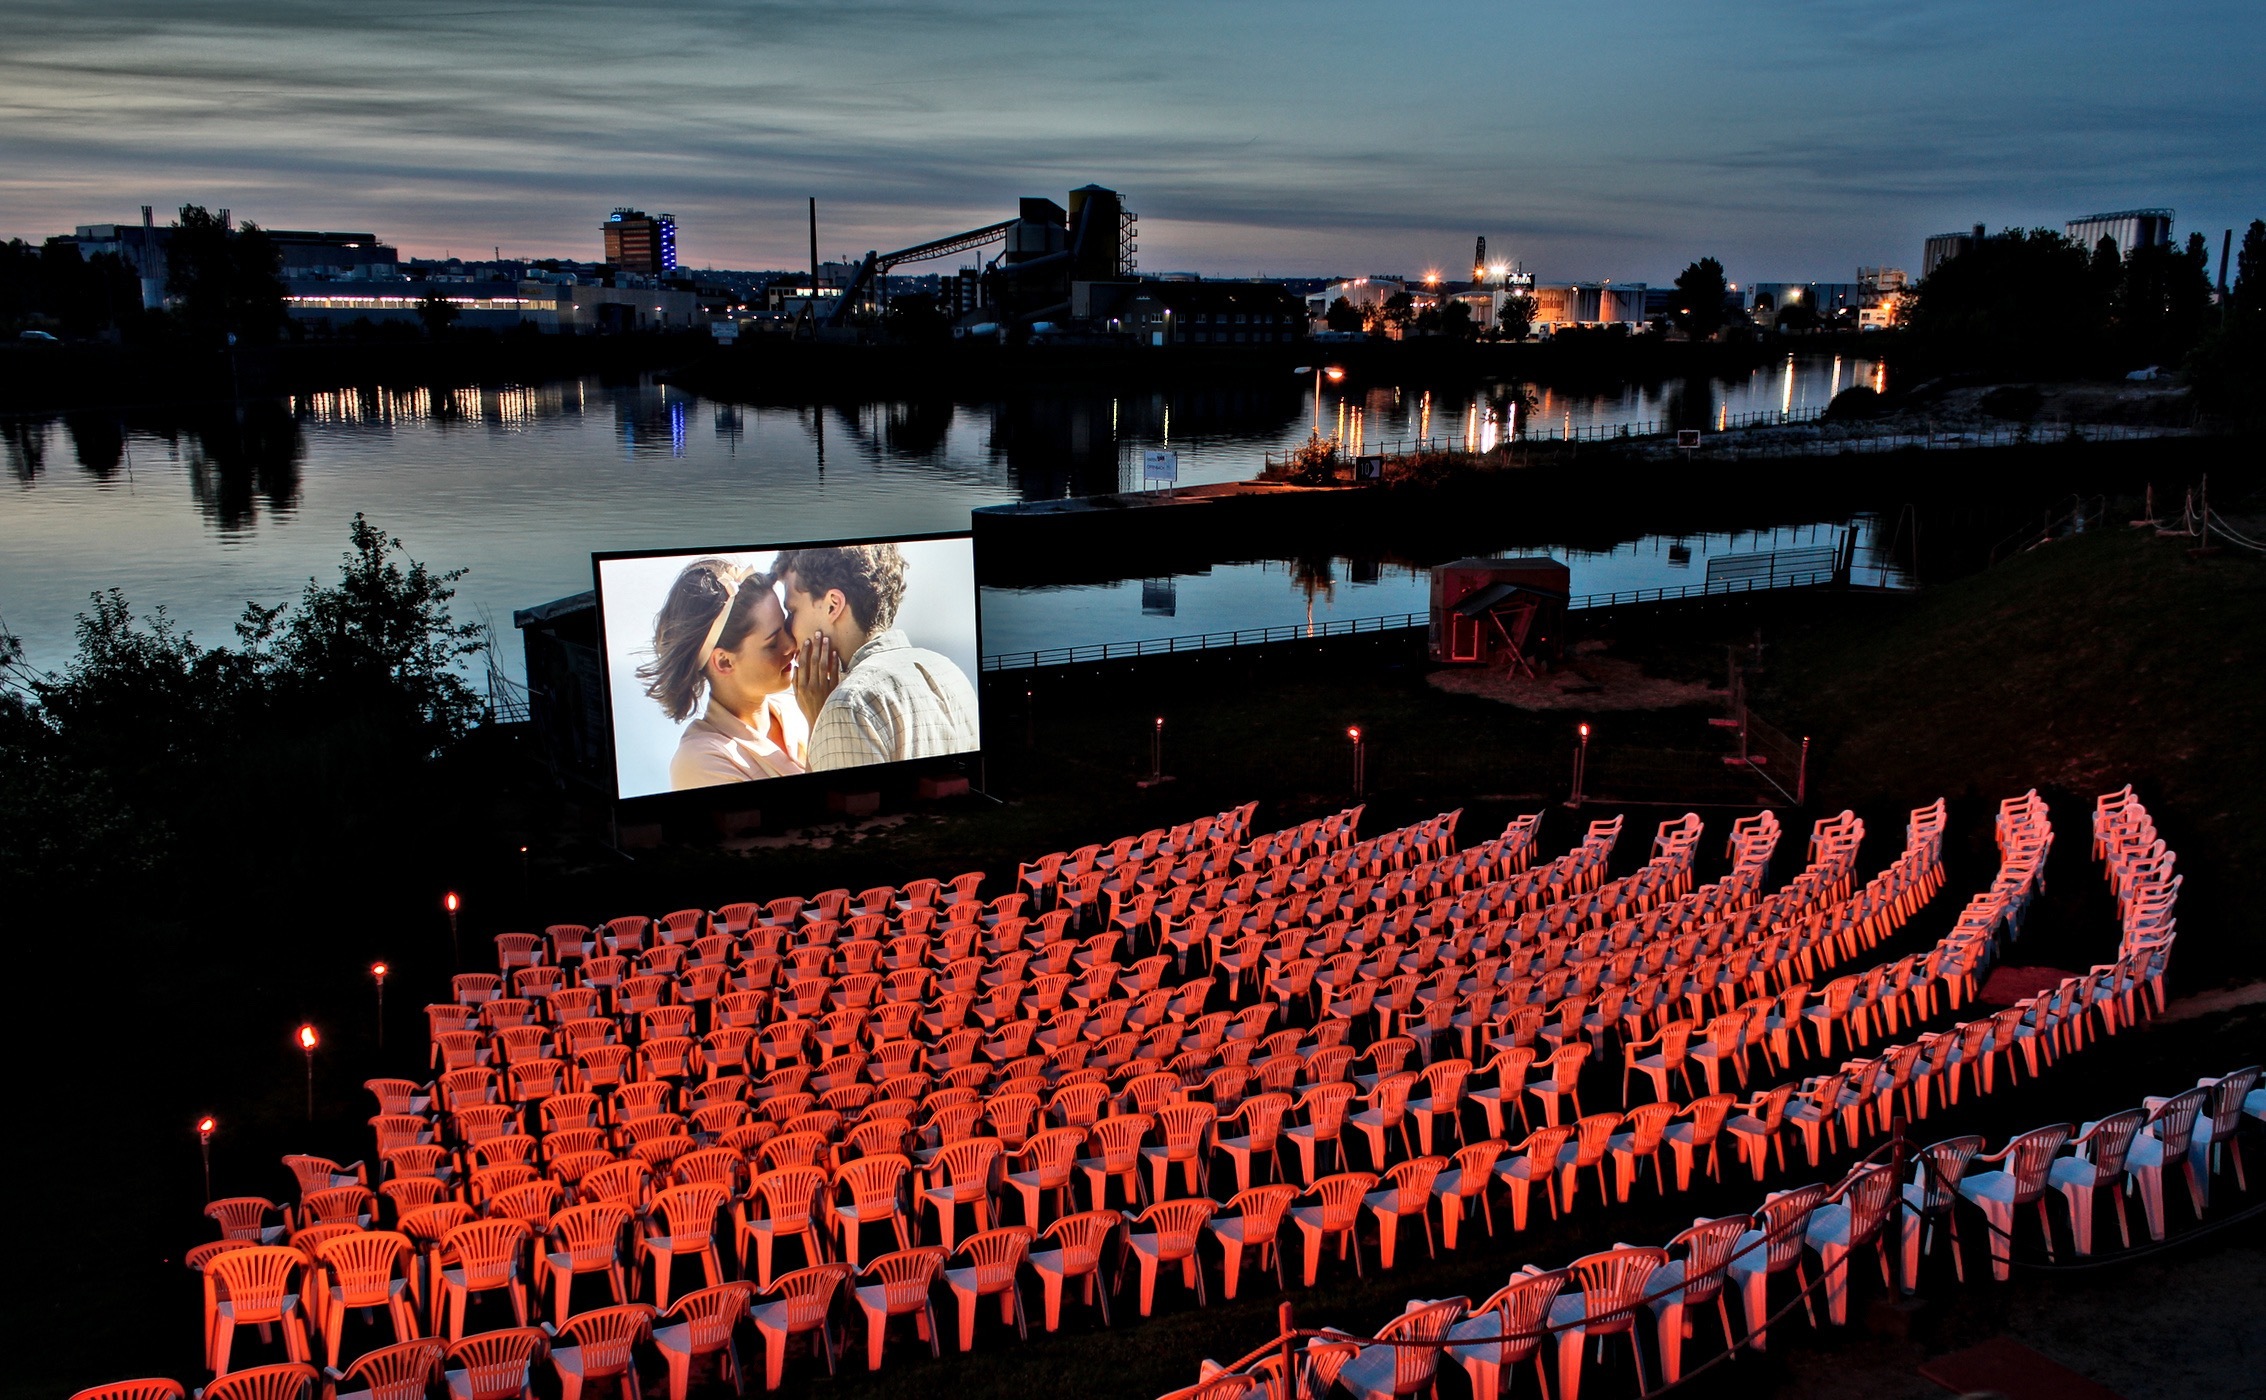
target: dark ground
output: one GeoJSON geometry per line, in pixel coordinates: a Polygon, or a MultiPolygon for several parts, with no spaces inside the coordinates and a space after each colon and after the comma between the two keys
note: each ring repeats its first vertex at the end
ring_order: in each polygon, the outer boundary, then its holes
{"type": "MultiPolygon", "coordinates": [[[[1460,805],[1470,835],[1563,797],[1572,722],[1431,691],[1406,653],[1333,650],[1310,658],[1134,669],[1038,683],[1030,719],[994,699],[990,783],[1006,805],[971,803],[736,854],[685,841],[624,861],[593,841],[507,750],[476,759],[507,795],[497,807],[434,812],[430,830],[383,863],[288,870],[188,917],[97,904],[56,932],[62,949],[115,946],[117,955],[58,960],[20,1052],[68,1058],[36,1083],[43,1154],[70,1167],[40,1183],[18,1243],[43,1280],[20,1314],[25,1342],[5,1392],[46,1396],[119,1375],[194,1375],[197,1288],[180,1251],[207,1237],[192,1121],[216,1112],[213,1194],[288,1194],[283,1151],[365,1154],[368,1075],[423,1072],[422,1002],[443,993],[450,955],[439,890],[464,890],[467,963],[480,966],[493,931],[985,867],[999,882],[1017,859],[1259,798],[1265,830],[1348,803],[1347,723],[1371,736],[1369,831],[1460,805]],[[303,1017],[323,1027],[316,1122],[305,1123],[303,1063],[289,1035],[303,1017]],[[1142,793],[1150,722],[1161,713],[1174,783],[1142,793]],[[368,962],[389,960],[386,1052],[376,1052],[368,962]]],[[[2255,980],[2260,972],[2260,715],[2261,565],[2238,557],[2190,560],[2182,544],[2121,532],[2057,544],[1915,598],[1780,597],[1736,609],[1619,620],[1605,630],[1618,652],[1687,679],[1721,674],[1725,644],[1765,638],[1757,709],[1818,744],[1809,809],[1791,813],[1778,875],[1792,870],[1809,819],[1848,805],[1868,819],[1867,870],[1894,854],[1906,809],[1945,794],[1953,808],[1950,884],[1885,954],[1933,941],[1993,869],[1988,817],[1997,799],[2036,784],[2053,800],[2059,837],[2051,886],[2016,960],[2072,968],[2102,959],[2115,940],[2106,896],[2084,853],[2091,794],[2135,781],[2188,873],[2174,994],[2255,980]]],[[[1933,1283],[1905,1338],[1782,1327],[1770,1355],[1711,1372],[1692,1392],[1912,1394],[1915,1361],[2004,1329],[2131,1396],[2173,1393],[2212,1347],[2256,1346],[2261,1233],[2256,1225],[2140,1264],[1991,1285],[1933,1283]]],[[[1192,1381],[1198,1357],[1239,1355],[1271,1334],[1276,1295],[1256,1278],[1244,1299],[1198,1312],[1165,1285],[1157,1318],[1102,1334],[1070,1308],[1064,1335],[1017,1345],[986,1323],[974,1358],[934,1364],[900,1341],[882,1378],[821,1379],[798,1359],[789,1385],[815,1393],[1149,1395],[1192,1381]]],[[[1925,1121],[1915,1132],[2005,1134],[2060,1117],[2092,1117],[2266,1056],[2266,1024],[2255,1004],[2122,1037],[2013,1090],[1925,1121]]],[[[1504,1235],[1358,1285],[1326,1268],[1321,1288],[1294,1296],[1300,1321],[1373,1326],[1411,1297],[1488,1292],[1520,1261],[1558,1262],[1616,1240],[1664,1240],[1696,1214],[1754,1207],[1754,1184],[1740,1182],[1504,1235]]],[[[1695,806],[1717,833],[1766,794],[1720,761],[1725,740],[1699,709],[1613,716],[1592,747],[1593,814],[1629,812],[1621,864],[1634,864],[1654,822],[1695,806]]],[[[1544,844],[1562,851],[1576,830],[1573,816],[1553,807],[1544,844]]],[[[1623,1393],[1630,1380],[1591,1374],[1598,1394],[1623,1393]]],[[[2214,1389],[2246,1372],[2216,1368],[2214,1389]]]]}

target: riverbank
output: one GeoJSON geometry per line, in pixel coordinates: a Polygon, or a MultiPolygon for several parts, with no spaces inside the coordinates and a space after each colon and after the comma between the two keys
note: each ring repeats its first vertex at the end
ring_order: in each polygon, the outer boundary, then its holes
{"type": "Polygon", "coordinates": [[[1371,487],[1250,482],[1173,493],[1134,493],[988,507],[973,512],[980,582],[995,587],[1028,587],[1187,572],[1211,565],[1268,558],[1344,556],[1422,568],[1464,555],[1533,546],[1603,549],[1649,533],[1696,534],[1915,511],[1928,527],[1915,572],[1946,578],[1981,567],[2001,538],[2069,496],[2145,495],[2171,503],[2206,472],[2235,492],[2266,478],[2253,440],[2229,438],[2167,437],[2119,442],[2042,442],[1953,451],[1913,447],[1863,456],[1793,452],[1724,469],[1614,444],[1546,444],[1462,460],[1462,466],[1371,487]]]}

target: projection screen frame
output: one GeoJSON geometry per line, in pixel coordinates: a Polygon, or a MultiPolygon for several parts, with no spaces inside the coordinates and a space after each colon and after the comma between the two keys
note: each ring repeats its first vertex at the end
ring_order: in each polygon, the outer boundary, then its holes
{"type": "Polygon", "coordinates": [[[839,786],[851,774],[881,776],[908,772],[922,765],[981,760],[988,727],[982,687],[983,626],[980,580],[975,575],[975,537],[971,529],[815,539],[769,543],[599,551],[591,552],[594,612],[596,616],[601,697],[604,705],[607,789],[616,803],[647,803],[736,790],[805,792],[820,786],[839,786]],[[961,752],[693,788],[623,795],[613,691],[614,666],[607,623],[603,564],[624,560],[670,558],[690,560],[712,556],[776,553],[797,549],[884,544],[916,544],[966,541],[971,565],[970,598],[975,634],[975,670],[967,678],[975,695],[978,748],[961,752]]]}

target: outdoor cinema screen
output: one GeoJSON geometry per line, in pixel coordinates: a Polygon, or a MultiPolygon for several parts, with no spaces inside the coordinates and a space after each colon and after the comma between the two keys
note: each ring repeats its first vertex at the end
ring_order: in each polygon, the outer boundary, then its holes
{"type": "Polygon", "coordinates": [[[618,796],[625,798],[975,752],[981,747],[977,694],[979,643],[972,539],[965,534],[894,540],[593,556],[618,796]]]}

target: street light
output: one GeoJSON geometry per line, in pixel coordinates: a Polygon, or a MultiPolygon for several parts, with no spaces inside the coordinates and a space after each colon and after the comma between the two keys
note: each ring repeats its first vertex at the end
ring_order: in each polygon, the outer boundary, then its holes
{"type": "Polygon", "coordinates": [[[382,960],[373,963],[369,970],[375,982],[377,1022],[377,1046],[382,1052],[384,1035],[383,992],[386,978],[390,970],[389,965],[382,960]]]}
{"type": "Polygon", "coordinates": [[[297,1030],[297,1040],[304,1053],[306,1066],[307,1118],[311,1123],[314,1118],[314,1053],[319,1041],[314,1027],[310,1024],[302,1024],[297,1030]]]}
{"type": "Polygon", "coordinates": [[[1319,438],[1319,415],[1323,382],[1325,378],[1332,383],[1341,382],[1347,373],[1342,367],[1332,366],[1327,367],[1301,366],[1294,369],[1293,373],[1298,375],[1311,374],[1315,376],[1314,404],[1311,431],[1314,437],[1319,438]]]}

